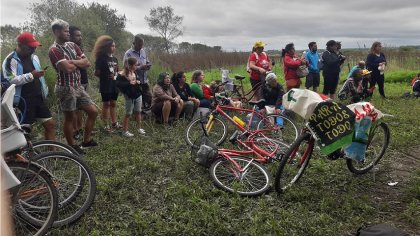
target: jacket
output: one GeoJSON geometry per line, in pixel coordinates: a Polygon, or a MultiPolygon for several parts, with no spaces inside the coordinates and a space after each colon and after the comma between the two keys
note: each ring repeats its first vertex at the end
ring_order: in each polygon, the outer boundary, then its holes
{"type": "Polygon", "coordinates": [[[299,79],[296,73],[297,68],[301,65],[301,60],[295,54],[293,57],[288,53],[286,53],[283,61],[284,65],[284,68],[285,80],[293,80],[291,79],[297,80],[299,79]]]}
{"type": "Polygon", "coordinates": [[[319,73],[320,71],[318,67],[319,55],[316,51],[314,52],[313,52],[310,50],[308,50],[305,56],[309,64],[308,68],[310,72],[315,73],[319,73]]]}
{"type": "MultiPolygon", "coordinates": [[[[21,94],[22,86],[27,83],[31,82],[34,78],[32,73],[23,74],[23,66],[20,59],[15,50],[7,56],[3,62],[2,66],[3,76],[9,80],[11,84],[16,84],[16,91],[14,100],[14,104],[19,104],[21,94]]],[[[48,87],[43,76],[39,78],[41,85],[41,89],[42,95],[44,99],[48,96],[48,87]]],[[[42,70],[39,59],[34,53],[31,57],[33,65],[36,70],[42,70]]]]}
{"type": "Polygon", "coordinates": [[[141,87],[140,84],[136,84],[134,85],[130,84],[130,83],[124,75],[118,74],[116,82],[116,85],[123,94],[127,95],[128,98],[132,99],[136,99],[142,95],[141,87]]]}

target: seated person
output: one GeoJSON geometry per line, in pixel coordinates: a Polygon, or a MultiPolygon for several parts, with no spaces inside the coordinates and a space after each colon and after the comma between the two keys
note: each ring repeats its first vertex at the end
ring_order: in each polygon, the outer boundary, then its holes
{"type": "Polygon", "coordinates": [[[420,73],[418,74],[417,75],[417,76],[413,78],[412,82],[412,86],[413,92],[415,97],[420,97],[420,73]]]}
{"type": "Polygon", "coordinates": [[[344,100],[350,97],[351,97],[351,102],[354,103],[358,102],[372,94],[367,88],[369,76],[371,72],[367,70],[365,70],[359,69],[354,71],[352,75],[346,80],[339,92],[339,99],[344,100]]]}
{"type": "Polygon", "coordinates": [[[347,79],[351,77],[354,72],[355,71],[359,69],[364,70],[365,68],[365,61],[361,60],[363,61],[359,61],[359,63],[352,68],[349,73],[347,77],[347,79]]]}
{"type": "Polygon", "coordinates": [[[284,94],[284,90],[282,86],[277,82],[277,78],[275,74],[273,73],[269,73],[266,77],[265,82],[261,87],[260,93],[260,97],[266,101],[265,104],[267,106],[271,106],[275,107],[275,109],[274,113],[278,114],[281,112],[280,107],[282,104],[282,98],[284,94]]]}
{"type": "Polygon", "coordinates": [[[211,100],[204,97],[203,87],[202,83],[204,80],[204,72],[200,70],[197,70],[193,72],[192,78],[192,82],[190,87],[193,94],[195,98],[199,99],[200,103],[199,107],[201,107],[210,108],[211,104],[211,100]]]}
{"type": "Polygon", "coordinates": [[[152,104],[151,109],[154,114],[158,119],[162,119],[164,125],[168,125],[170,116],[174,116],[175,120],[179,119],[180,114],[182,111],[183,105],[183,101],[176,91],[174,87],[171,83],[171,81],[168,73],[164,72],[160,73],[158,78],[157,83],[153,88],[152,99],[152,104]]]}
{"type": "Polygon", "coordinates": [[[171,80],[174,87],[176,91],[183,101],[184,103],[182,110],[184,113],[187,119],[191,119],[193,115],[193,114],[197,109],[199,107],[200,103],[199,99],[195,98],[192,92],[188,83],[186,83],[186,77],[185,73],[181,71],[173,74],[171,80]]]}

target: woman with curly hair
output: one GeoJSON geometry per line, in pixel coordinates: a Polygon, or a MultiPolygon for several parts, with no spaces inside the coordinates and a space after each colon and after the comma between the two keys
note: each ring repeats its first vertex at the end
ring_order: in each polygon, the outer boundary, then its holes
{"type": "Polygon", "coordinates": [[[116,113],[116,101],[118,97],[118,91],[116,85],[116,78],[118,71],[118,62],[117,58],[113,56],[116,48],[114,40],[108,35],[103,35],[98,38],[94,46],[93,53],[96,60],[95,65],[95,76],[99,77],[100,81],[100,91],[102,99],[103,104],[102,113],[102,118],[104,122],[105,126],[105,131],[112,133],[114,129],[121,128],[121,125],[117,122],[116,113]],[[113,123],[109,125],[109,119],[113,123]]]}

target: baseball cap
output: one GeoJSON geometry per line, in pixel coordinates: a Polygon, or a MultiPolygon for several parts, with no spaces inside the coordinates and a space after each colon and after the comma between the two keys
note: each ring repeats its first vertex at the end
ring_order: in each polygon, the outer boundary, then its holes
{"type": "Polygon", "coordinates": [[[362,75],[367,75],[371,73],[372,72],[366,69],[363,69],[362,71],[362,75]]]}
{"type": "Polygon", "coordinates": [[[22,32],[16,39],[17,42],[21,44],[36,48],[35,47],[41,46],[41,43],[36,40],[34,36],[34,35],[29,32],[22,32]]]}
{"type": "Polygon", "coordinates": [[[254,45],[254,48],[263,47],[266,45],[266,44],[261,41],[256,41],[254,45]]]}

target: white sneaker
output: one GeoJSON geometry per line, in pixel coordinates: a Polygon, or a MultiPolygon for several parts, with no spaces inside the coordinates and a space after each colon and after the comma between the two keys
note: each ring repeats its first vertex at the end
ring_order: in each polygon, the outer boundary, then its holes
{"type": "Polygon", "coordinates": [[[138,128],[138,132],[142,135],[145,135],[146,133],[144,129],[140,128],[139,130],[138,128]]]}
{"type": "Polygon", "coordinates": [[[127,137],[132,137],[135,135],[129,132],[130,131],[126,131],[122,133],[122,136],[127,137]]]}

